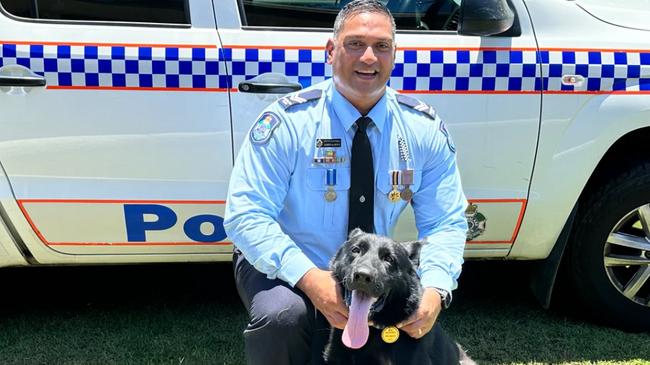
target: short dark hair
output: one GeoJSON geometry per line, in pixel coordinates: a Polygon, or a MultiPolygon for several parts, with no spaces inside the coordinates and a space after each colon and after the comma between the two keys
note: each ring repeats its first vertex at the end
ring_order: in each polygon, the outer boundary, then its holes
{"type": "Polygon", "coordinates": [[[393,16],[387,7],[379,1],[375,0],[353,0],[347,4],[341,9],[336,18],[334,24],[333,35],[335,40],[343,27],[346,20],[352,16],[362,13],[378,13],[386,15],[391,21],[393,39],[395,37],[396,25],[393,16]]]}

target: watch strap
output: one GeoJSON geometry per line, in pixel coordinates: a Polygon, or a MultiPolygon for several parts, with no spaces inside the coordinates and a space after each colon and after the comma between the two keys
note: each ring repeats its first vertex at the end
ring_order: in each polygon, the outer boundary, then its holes
{"type": "Polygon", "coordinates": [[[440,295],[443,309],[446,309],[450,306],[451,302],[451,295],[448,290],[437,288],[432,288],[440,295]]]}

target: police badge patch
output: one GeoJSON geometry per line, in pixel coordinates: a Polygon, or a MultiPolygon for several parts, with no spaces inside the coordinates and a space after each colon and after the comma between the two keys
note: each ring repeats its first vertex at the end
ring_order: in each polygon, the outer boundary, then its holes
{"type": "Polygon", "coordinates": [[[439,127],[440,131],[443,133],[446,138],[447,143],[448,147],[452,153],[456,153],[456,148],[452,141],[448,131],[445,124],[441,120],[439,127]]]}
{"type": "Polygon", "coordinates": [[[267,142],[270,138],[275,128],[280,124],[280,120],[278,116],[271,112],[265,112],[260,116],[259,120],[255,123],[250,132],[250,136],[251,142],[258,144],[262,144],[267,142]]]}
{"type": "Polygon", "coordinates": [[[487,219],[482,213],[478,212],[478,205],[470,203],[465,212],[466,217],[468,225],[468,230],[466,236],[466,240],[470,241],[480,236],[484,233],[486,229],[487,219]]]}

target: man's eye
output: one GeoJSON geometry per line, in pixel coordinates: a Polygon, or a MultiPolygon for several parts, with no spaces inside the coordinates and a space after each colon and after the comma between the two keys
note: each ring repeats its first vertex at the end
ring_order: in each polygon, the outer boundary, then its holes
{"type": "Polygon", "coordinates": [[[363,43],[358,41],[352,41],[348,43],[348,47],[354,49],[359,49],[363,47],[363,43]]]}

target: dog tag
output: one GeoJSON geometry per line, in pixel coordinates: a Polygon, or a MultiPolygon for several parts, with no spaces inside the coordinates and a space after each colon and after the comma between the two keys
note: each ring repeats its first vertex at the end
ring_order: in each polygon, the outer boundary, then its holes
{"type": "Polygon", "coordinates": [[[388,193],[388,199],[392,202],[394,203],[400,200],[400,196],[401,196],[400,192],[397,187],[399,183],[399,176],[400,172],[399,170],[395,170],[391,172],[392,180],[392,185],[393,189],[388,193]]]}
{"type": "Polygon", "coordinates": [[[396,342],[399,338],[399,331],[396,327],[392,326],[391,326],[384,328],[381,333],[381,337],[384,342],[387,343],[391,344],[396,342]]]}

